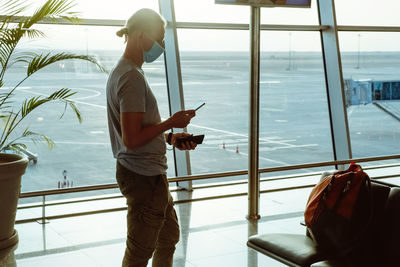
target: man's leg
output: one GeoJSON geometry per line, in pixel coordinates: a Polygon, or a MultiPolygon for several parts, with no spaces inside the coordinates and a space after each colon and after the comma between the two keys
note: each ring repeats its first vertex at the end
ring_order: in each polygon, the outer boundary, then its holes
{"type": "Polygon", "coordinates": [[[165,220],[165,214],[168,204],[169,193],[161,176],[143,176],[132,172],[117,163],[117,180],[121,191],[127,199],[128,208],[127,221],[127,235],[126,248],[122,266],[125,267],[145,267],[152,255],[156,246],[158,237],[165,220]]]}
{"type": "Polygon", "coordinates": [[[154,267],[173,267],[173,255],[175,250],[175,246],[178,242],[180,233],[178,221],[175,210],[172,203],[170,203],[167,208],[166,213],[166,220],[159,234],[156,247],[153,258],[152,265],[154,267]]]}

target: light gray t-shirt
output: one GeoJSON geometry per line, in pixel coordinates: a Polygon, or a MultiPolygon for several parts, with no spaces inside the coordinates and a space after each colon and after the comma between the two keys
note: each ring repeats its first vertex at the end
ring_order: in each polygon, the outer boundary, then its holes
{"type": "Polygon", "coordinates": [[[155,175],[166,174],[167,167],[166,152],[166,144],[164,134],[161,134],[148,143],[132,150],[127,149],[123,142],[122,137],[120,117],[120,112],[143,112],[143,126],[156,124],[161,122],[161,120],[156,100],[146,80],[143,70],[139,68],[132,62],[122,57],[111,72],[107,84],[107,106],[109,133],[114,157],[125,167],[132,171],[142,175],[151,176],[155,175]]]}

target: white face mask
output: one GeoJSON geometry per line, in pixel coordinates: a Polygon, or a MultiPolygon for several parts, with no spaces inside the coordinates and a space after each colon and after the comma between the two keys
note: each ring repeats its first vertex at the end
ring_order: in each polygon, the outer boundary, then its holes
{"type": "Polygon", "coordinates": [[[154,61],[165,51],[163,47],[161,47],[159,43],[156,41],[154,41],[153,46],[147,51],[143,51],[143,58],[145,62],[150,63],[154,61]]]}

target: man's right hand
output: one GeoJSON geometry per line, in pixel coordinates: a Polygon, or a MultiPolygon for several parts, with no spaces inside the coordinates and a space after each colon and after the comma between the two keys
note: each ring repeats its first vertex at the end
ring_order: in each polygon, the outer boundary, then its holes
{"type": "Polygon", "coordinates": [[[183,128],[187,126],[190,122],[191,119],[196,115],[194,110],[184,110],[186,111],[181,111],[177,112],[171,116],[168,120],[172,128],[183,128]]]}

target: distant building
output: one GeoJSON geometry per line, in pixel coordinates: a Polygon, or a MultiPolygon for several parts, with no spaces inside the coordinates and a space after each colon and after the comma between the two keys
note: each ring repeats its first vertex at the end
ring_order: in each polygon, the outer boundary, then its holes
{"type": "Polygon", "coordinates": [[[400,100],[400,80],[359,80],[345,79],[345,84],[346,106],[355,105],[366,104],[371,103],[375,101],[386,100],[400,100]]]}

